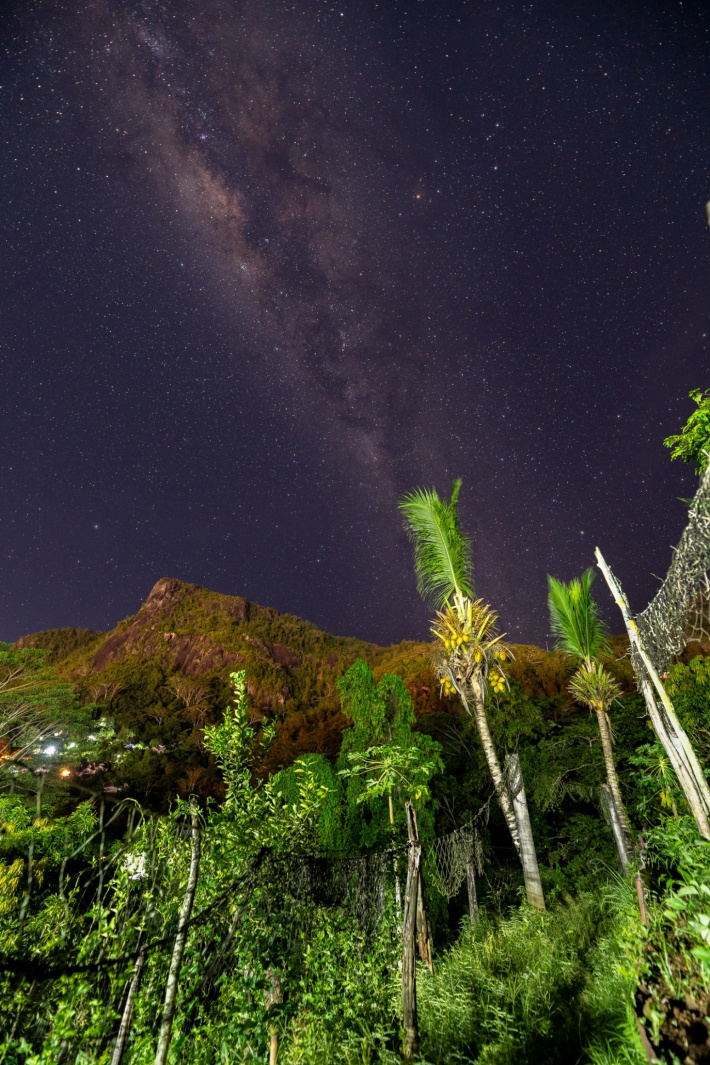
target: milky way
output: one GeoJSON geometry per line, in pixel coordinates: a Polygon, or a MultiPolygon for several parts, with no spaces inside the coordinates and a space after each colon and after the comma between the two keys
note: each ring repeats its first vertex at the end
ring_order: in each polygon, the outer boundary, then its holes
{"type": "Polygon", "coordinates": [[[373,34],[328,3],[296,16],[287,7],[256,3],[212,3],[208,17],[192,15],[193,7],[173,4],[91,9],[85,28],[98,83],[104,83],[116,122],[113,132],[127,145],[137,167],[148,171],[170,221],[190,235],[194,258],[226,315],[232,313],[246,336],[254,376],[308,423],[317,418],[318,432],[327,436],[340,461],[379,467],[375,490],[393,503],[397,453],[423,445],[436,450],[440,433],[428,431],[421,407],[428,390],[426,324],[431,315],[430,280],[415,243],[431,236],[412,214],[422,196],[421,173],[412,163],[406,142],[397,130],[397,100],[385,83],[378,92],[367,82],[368,72],[380,79],[384,60],[373,34]]]}
{"type": "Polygon", "coordinates": [[[710,237],[704,207],[710,193],[708,28],[703,8],[599,2],[587,5],[446,1],[440,3],[222,0],[28,5],[17,1],[1,23],[5,52],[0,67],[2,214],[0,461],[4,500],[1,637],[61,624],[107,627],[136,608],[156,579],[171,575],[292,611],[333,631],[386,641],[426,635],[427,610],[416,598],[409,550],[395,509],[399,493],[423,483],[443,490],[462,475],[461,516],[475,538],[477,590],[497,607],[514,638],[546,641],[545,573],[567,578],[590,565],[598,542],[639,608],[652,594],[682,527],[693,472],[671,463],[661,443],[690,413],[687,391],[710,384],[708,300],[710,237]]]}

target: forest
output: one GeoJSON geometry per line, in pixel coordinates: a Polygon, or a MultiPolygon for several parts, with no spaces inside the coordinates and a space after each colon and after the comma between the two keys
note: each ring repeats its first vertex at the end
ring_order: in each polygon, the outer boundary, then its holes
{"type": "Polygon", "coordinates": [[[472,542],[458,519],[459,480],[445,498],[429,487],[408,492],[398,505],[412,548],[413,578],[431,613],[431,641],[383,647],[322,632],[302,619],[168,578],[158,581],[141,610],[107,634],[78,629],[47,630],[0,647],[0,1065],[142,1065],[236,1063],[467,1063],[471,1065],[688,1063],[710,1060],[710,392],[693,391],[691,418],[666,444],[700,478],[666,576],[646,610],[635,615],[600,549],[584,573],[547,578],[552,650],[507,642],[494,608],[475,593],[472,542]]]}

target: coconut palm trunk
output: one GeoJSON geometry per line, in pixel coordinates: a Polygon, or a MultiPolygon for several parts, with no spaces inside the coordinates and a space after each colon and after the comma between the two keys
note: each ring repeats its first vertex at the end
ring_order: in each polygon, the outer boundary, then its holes
{"type": "Polygon", "coordinates": [[[528,902],[536,909],[545,910],[544,895],[538,865],[519,757],[517,752],[506,756],[505,774],[515,815],[520,841],[520,854],[528,902]]]}
{"type": "Polygon", "coordinates": [[[468,696],[465,691],[465,686],[455,679],[454,674],[450,671],[452,682],[457,691],[466,712],[474,718],[483,750],[499,803],[518,854],[520,854],[520,841],[515,814],[508,789],[491,735],[481,690],[481,681],[471,683],[468,696]]]}
{"type": "Polygon", "coordinates": [[[621,796],[618,777],[613,756],[611,731],[607,714],[604,708],[594,707],[595,711],[601,740],[604,761],[606,770],[607,780],[616,808],[619,823],[626,850],[629,855],[633,854],[633,847],[631,830],[623,801],[621,796]]]}

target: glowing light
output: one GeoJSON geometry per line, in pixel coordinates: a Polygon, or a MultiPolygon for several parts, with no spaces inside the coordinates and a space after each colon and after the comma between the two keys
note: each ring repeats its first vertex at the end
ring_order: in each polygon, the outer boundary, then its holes
{"type": "Polygon", "coordinates": [[[60,773],[61,778],[62,777],[68,777],[72,774],[70,769],[62,769],[60,773]]]}
{"type": "Polygon", "coordinates": [[[44,753],[48,755],[52,755],[56,754],[57,750],[57,748],[55,745],[51,745],[46,748],[45,749],[44,753]]]}

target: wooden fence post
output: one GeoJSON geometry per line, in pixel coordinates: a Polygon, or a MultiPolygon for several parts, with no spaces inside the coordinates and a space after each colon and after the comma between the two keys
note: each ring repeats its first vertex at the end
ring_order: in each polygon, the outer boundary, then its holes
{"type": "Polygon", "coordinates": [[[473,858],[466,863],[466,874],[470,920],[473,925],[479,918],[479,911],[476,886],[475,877],[475,867],[473,858]]]}
{"type": "Polygon", "coordinates": [[[425,904],[423,889],[423,878],[420,866],[418,884],[416,918],[416,935],[420,959],[426,964],[432,976],[434,972],[431,926],[425,904]]]}
{"type": "Polygon", "coordinates": [[[419,1041],[416,990],[416,916],[421,858],[421,848],[412,802],[407,800],[406,807],[409,841],[409,852],[404,910],[402,974],[403,1005],[404,1049],[405,1060],[410,1060],[418,1053],[419,1041]]]}

